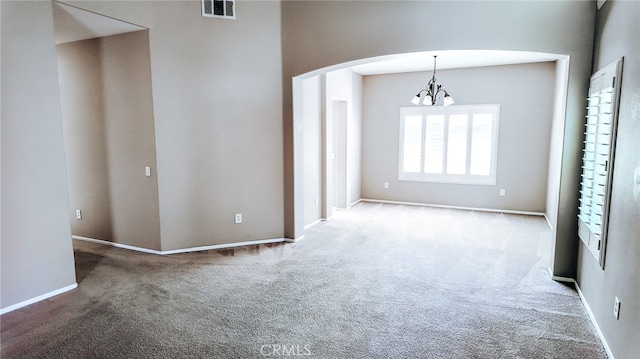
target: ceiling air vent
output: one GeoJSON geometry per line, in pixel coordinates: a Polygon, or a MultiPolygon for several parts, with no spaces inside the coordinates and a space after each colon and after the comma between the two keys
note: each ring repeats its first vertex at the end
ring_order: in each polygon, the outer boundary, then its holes
{"type": "Polygon", "coordinates": [[[202,0],[202,16],[209,17],[222,18],[231,19],[235,19],[235,0],[202,0]]]}

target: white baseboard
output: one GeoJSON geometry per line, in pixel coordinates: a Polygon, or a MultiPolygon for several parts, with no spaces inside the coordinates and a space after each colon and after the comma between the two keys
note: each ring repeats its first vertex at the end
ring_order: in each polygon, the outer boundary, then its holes
{"type": "Polygon", "coordinates": [[[414,206],[419,206],[450,209],[467,210],[483,212],[501,213],[516,214],[525,215],[540,216],[544,216],[544,213],[540,212],[519,211],[515,210],[494,209],[486,208],[467,207],[444,205],[431,204],[427,203],[410,202],[396,201],[373,199],[361,199],[360,202],[380,203],[387,204],[407,205],[414,206]]]}
{"type": "Polygon", "coordinates": [[[285,238],[275,238],[273,239],[269,239],[250,241],[232,243],[224,244],[220,244],[205,246],[180,249],[159,252],[163,255],[200,251],[222,249],[244,246],[262,244],[279,243],[287,241],[285,238]]]}
{"type": "Polygon", "coordinates": [[[29,305],[52,297],[74,289],[78,287],[78,283],[74,283],[74,284],[52,291],[30,299],[21,302],[10,306],[5,308],[0,309],[0,315],[16,310],[29,305]]]}
{"type": "Polygon", "coordinates": [[[609,359],[615,359],[615,358],[597,322],[594,315],[583,294],[578,284],[574,281],[576,289],[583,304],[596,330],[598,335],[600,338],[609,359]]]}
{"type": "Polygon", "coordinates": [[[302,240],[307,236],[305,235],[303,235],[299,237],[294,239],[286,238],[284,238],[284,241],[288,243],[296,243],[302,240]]]}
{"type": "Polygon", "coordinates": [[[551,269],[549,267],[549,272],[552,279],[559,282],[565,282],[574,284],[583,305],[588,314],[591,321],[594,326],[609,359],[615,359],[605,338],[600,328],[590,307],[579,286],[575,279],[566,277],[555,276],[551,273],[551,269]]]}
{"type": "Polygon", "coordinates": [[[131,250],[141,252],[152,254],[160,255],[164,254],[161,251],[140,247],[133,246],[125,244],[117,243],[104,240],[86,237],[74,235],[72,235],[72,239],[80,240],[89,242],[94,243],[105,245],[131,250]]]}
{"type": "Polygon", "coordinates": [[[553,275],[551,267],[547,268],[550,276],[552,280],[559,282],[572,283],[577,285],[575,279],[568,277],[557,276],[553,275]]]}
{"type": "Polygon", "coordinates": [[[362,201],[363,201],[362,199],[358,199],[358,200],[350,204],[343,208],[344,207],[333,207],[333,210],[336,211],[347,211],[351,210],[351,208],[362,201]]]}
{"type": "Polygon", "coordinates": [[[323,221],[325,221],[325,219],[319,219],[305,226],[304,229],[306,230],[311,227],[323,221]]]}
{"type": "Polygon", "coordinates": [[[545,214],[547,213],[544,213],[544,217],[550,229],[553,231],[554,229],[547,215],[545,214]]]}
{"type": "Polygon", "coordinates": [[[199,251],[223,249],[243,246],[261,244],[278,243],[288,241],[284,238],[280,238],[260,240],[240,242],[194,247],[164,251],[160,251],[118,243],[97,239],[73,235],[72,238],[77,240],[81,240],[125,249],[146,253],[160,255],[166,255],[199,251]]]}

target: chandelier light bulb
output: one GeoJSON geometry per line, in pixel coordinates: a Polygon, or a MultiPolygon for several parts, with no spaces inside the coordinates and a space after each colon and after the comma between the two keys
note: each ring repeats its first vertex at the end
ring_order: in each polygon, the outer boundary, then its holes
{"type": "Polygon", "coordinates": [[[444,106],[448,106],[454,104],[455,102],[452,97],[447,94],[446,94],[443,100],[443,104],[444,106]]]}

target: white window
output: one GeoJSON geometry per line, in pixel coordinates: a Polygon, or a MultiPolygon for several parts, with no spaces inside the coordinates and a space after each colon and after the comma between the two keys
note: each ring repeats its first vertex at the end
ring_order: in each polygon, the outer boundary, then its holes
{"type": "Polygon", "coordinates": [[[235,19],[235,0],[202,0],[202,16],[209,17],[225,18],[230,19],[235,19]]]}
{"type": "Polygon", "coordinates": [[[407,107],[401,108],[400,125],[400,137],[399,180],[433,182],[496,185],[496,168],[498,133],[499,105],[466,105],[462,106],[407,107]]]}
{"type": "Polygon", "coordinates": [[[591,77],[584,136],[583,161],[580,194],[580,203],[578,219],[578,234],[584,244],[594,256],[603,269],[604,264],[608,227],[608,219],[611,195],[613,163],[617,130],[617,119],[620,89],[620,82],[622,67],[622,58],[612,64],[598,71],[591,77]]]}

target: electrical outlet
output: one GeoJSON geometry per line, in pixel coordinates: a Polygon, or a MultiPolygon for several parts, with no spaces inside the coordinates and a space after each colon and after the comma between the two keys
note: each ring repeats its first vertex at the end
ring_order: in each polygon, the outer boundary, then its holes
{"type": "Polygon", "coordinates": [[[237,224],[241,224],[242,222],[242,214],[238,213],[239,214],[235,214],[235,223],[237,224]]]}
{"type": "Polygon", "coordinates": [[[505,195],[506,197],[506,190],[504,189],[500,189],[500,193],[499,191],[500,196],[504,197],[505,195]]]}
{"type": "Polygon", "coordinates": [[[389,183],[388,182],[384,182],[384,188],[387,189],[389,188],[389,183]]]}
{"type": "Polygon", "coordinates": [[[76,217],[78,220],[82,219],[82,215],[81,210],[77,209],[79,210],[76,210],[76,217]]]}
{"type": "Polygon", "coordinates": [[[618,319],[619,319],[620,309],[620,300],[616,297],[615,296],[614,305],[614,309],[613,313],[615,318],[618,319]]]}
{"type": "Polygon", "coordinates": [[[150,175],[151,177],[151,170],[150,166],[145,166],[145,176],[149,177],[150,175]]]}
{"type": "Polygon", "coordinates": [[[318,197],[315,197],[315,205],[318,205],[319,204],[319,200],[318,197]]]}

